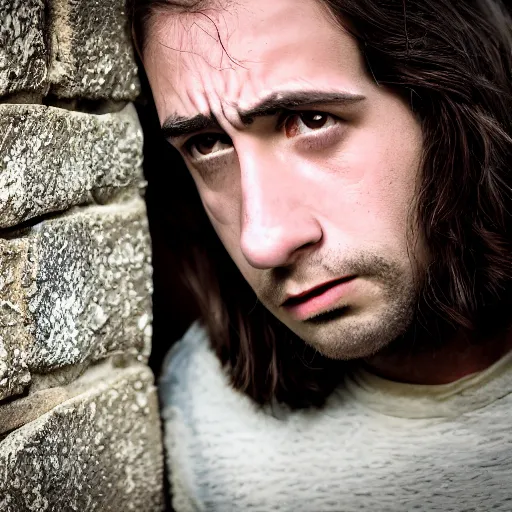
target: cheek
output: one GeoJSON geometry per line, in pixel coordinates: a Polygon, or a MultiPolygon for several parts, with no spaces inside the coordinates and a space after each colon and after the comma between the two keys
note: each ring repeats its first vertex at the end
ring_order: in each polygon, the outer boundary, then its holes
{"type": "Polygon", "coordinates": [[[420,178],[421,151],[422,147],[421,135],[415,126],[410,126],[409,130],[404,126],[405,136],[397,135],[389,139],[384,147],[380,157],[380,169],[384,170],[376,175],[377,179],[368,182],[368,193],[372,195],[375,201],[393,220],[402,224],[407,222],[411,213],[411,209],[416,193],[420,178]],[[376,195],[374,190],[381,190],[380,194],[376,195]]]}
{"type": "Polygon", "coordinates": [[[238,219],[238,209],[233,201],[227,200],[223,195],[208,193],[200,193],[200,197],[206,212],[212,224],[217,232],[221,227],[233,231],[240,223],[238,219]]]}
{"type": "Polygon", "coordinates": [[[240,220],[238,207],[221,195],[212,193],[207,191],[200,195],[207,214],[214,229],[222,244],[242,275],[249,285],[257,295],[260,284],[264,272],[251,267],[247,262],[241,251],[240,244],[240,220]]]}
{"type": "Polygon", "coordinates": [[[250,266],[241,251],[240,244],[240,232],[237,228],[238,222],[221,222],[226,215],[224,211],[215,212],[216,208],[211,209],[205,205],[206,212],[215,231],[225,249],[240,272],[251,288],[257,293],[262,276],[264,272],[250,266]]]}
{"type": "Polygon", "coordinates": [[[393,123],[389,126],[379,123],[374,130],[362,135],[360,140],[356,141],[356,147],[365,149],[347,153],[346,158],[357,171],[356,175],[359,179],[361,199],[367,203],[369,211],[380,212],[384,215],[391,215],[394,219],[405,216],[415,193],[418,180],[421,154],[421,133],[418,126],[413,122],[409,113],[405,118],[393,123]]]}
{"type": "Polygon", "coordinates": [[[379,171],[372,174],[368,174],[361,187],[361,202],[364,206],[363,215],[367,212],[368,227],[379,231],[381,239],[390,235],[405,235],[410,217],[415,189],[415,177],[418,170],[414,161],[406,160],[399,162],[387,159],[380,162],[379,171]]]}
{"type": "Polygon", "coordinates": [[[342,226],[346,234],[360,241],[366,238],[369,243],[397,237],[402,238],[406,231],[419,173],[419,168],[421,145],[418,140],[408,140],[405,144],[393,136],[388,139],[379,132],[360,131],[340,153],[331,159],[328,166],[328,173],[324,174],[326,180],[321,202],[323,215],[332,223],[342,226]],[[332,191],[338,191],[335,195],[332,191]]]}
{"type": "Polygon", "coordinates": [[[189,168],[192,177],[194,181],[203,205],[213,225],[229,226],[231,227],[240,225],[239,215],[240,213],[240,191],[238,174],[235,170],[231,170],[233,166],[225,163],[199,171],[193,168],[189,168]]]}

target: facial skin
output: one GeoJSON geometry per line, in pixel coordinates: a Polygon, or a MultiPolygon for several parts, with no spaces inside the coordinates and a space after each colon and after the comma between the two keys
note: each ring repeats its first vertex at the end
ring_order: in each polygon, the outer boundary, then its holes
{"type": "Polygon", "coordinates": [[[260,301],[281,321],[304,340],[326,356],[342,359],[361,358],[374,354],[405,332],[411,322],[426,252],[421,243],[408,236],[419,173],[422,143],[420,124],[404,100],[374,82],[365,69],[363,60],[354,39],[334,22],[316,0],[241,0],[227,10],[218,8],[199,14],[158,13],[151,24],[143,57],[161,123],[171,143],[181,151],[215,231],[260,301]],[[336,289],[335,299],[293,309],[287,299],[317,286],[348,276],[352,279],[336,289]],[[184,121],[201,115],[217,120],[214,126],[184,121]],[[196,132],[171,138],[182,128],[195,124],[196,132]],[[277,100],[282,103],[272,111],[262,109],[277,100]]]}

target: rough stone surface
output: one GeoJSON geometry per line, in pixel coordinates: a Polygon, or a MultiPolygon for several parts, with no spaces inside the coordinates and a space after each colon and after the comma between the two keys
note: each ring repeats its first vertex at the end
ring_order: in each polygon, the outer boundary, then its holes
{"type": "Polygon", "coordinates": [[[0,511],[5,512],[65,512],[69,511],[92,512],[117,512],[121,511],[158,512],[163,510],[162,481],[162,454],[157,402],[152,373],[143,365],[119,369],[111,367],[94,368],[81,378],[88,390],[61,404],[39,418],[9,434],[0,444],[0,511]]]}
{"type": "Polygon", "coordinates": [[[143,193],[146,184],[142,172],[142,131],[132,101],[138,96],[140,88],[125,8],[126,0],[0,0],[0,512],[136,511],[158,512],[164,509],[161,429],[153,376],[146,364],[150,352],[152,282],[149,232],[143,193]]]}
{"type": "Polygon", "coordinates": [[[48,58],[44,35],[45,11],[45,0],[0,0],[0,96],[21,91],[35,91],[43,93],[47,87],[47,62],[48,58]]]}
{"type": "MultiPolygon", "coordinates": [[[[91,379],[80,378],[87,368],[87,362],[58,369],[48,374],[33,374],[28,395],[2,404],[0,401],[0,436],[13,430],[37,418],[62,402],[84,391],[84,383],[88,383],[91,379]]],[[[103,363],[97,363],[98,367],[103,363]]],[[[91,371],[85,374],[89,375],[91,371]]]]}
{"type": "Polygon", "coordinates": [[[4,405],[0,405],[0,436],[36,419],[43,414],[47,412],[70,397],[66,393],[62,388],[53,388],[46,390],[38,391],[26,397],[20,398],[4,405]]]}
{"type": "Polygon", "coordinates": [[[34,217],[85,203],[108,201],[125,188],[142,184],[142,133],[134,107],[130,104],[119,113],[100,115],[87,114],[39,105],[5,105],[0,105],[0,228],[12,226],[34,217]]]}
{"type": "Polygon", "coordinates": [[[119,353],[132,354],[143,359],[149,355],[151,332],[151,291],[150,243],[144,201],[137,197],[128,203],[85,208],[64,216],[46,221],[20,232],[11,234],[11,239],[0,239],[0,399],[19,393],[29,384],[31,372],[44,373],[60,367],[101,359],[108,354],[119,353]]]}
{"type": "Polygon", "coordinates": [[[52,57],[50,79],[53,85],[51,91],[60,97],[109,98],[116,100],[134,100],[140,89],[130,36],[130,31],[124,10],[125,0],[96,1],[84,0],[53,0],[50,2],[52,43],[52,57]]]}

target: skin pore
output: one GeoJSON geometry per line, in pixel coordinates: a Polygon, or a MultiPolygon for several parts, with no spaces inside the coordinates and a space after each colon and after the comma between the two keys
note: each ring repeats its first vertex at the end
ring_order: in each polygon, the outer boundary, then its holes
{"type": "Polygon", "coordinates": [[[211,223],[235,263],[264,306],[296,334],[326,356],[339,359],[363,358],[371,370],[395,380],[428,384],[445,383],[488,366],[510,348],[510,339],[475,348],[458,339],[442,348],[443,354],[388,354],[383,349],[407,331],[411,323],[428,254],[419,234],[410,233],[422,153],[422,128],[405,101],[387,89],[376,84],[368,74],[355,40],[336,25],[316,0],[259,0],[242,0],[226,9],[219,8],[192,14],[158,11],[150,25],[143,59],[164,133],[170,142],[179,149],[191,173],[211,223]],[[325,306],[295,309],[293,296],[334,281],[340,285],[339,294],[325,306]]]}

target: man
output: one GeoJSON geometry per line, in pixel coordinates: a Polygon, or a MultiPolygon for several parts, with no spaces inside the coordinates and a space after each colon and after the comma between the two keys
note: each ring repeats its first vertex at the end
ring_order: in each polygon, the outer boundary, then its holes
{"type": "Polygon", "coordinates": [[[512,510],[512,433],[510,425],[512,401],[511,266],[512,219],[511,124],[512,20],[500,0],[388,0],[255,0],[181,1],[137,2],[133,9],[135,35],[165,137],[178,149],[194,181],[200,198],[187,273],[204,311],[204,323],[194,325],[168,357],[161,383],[173,501],[176,510],[394,511],[403,510],[512,510]]]}

